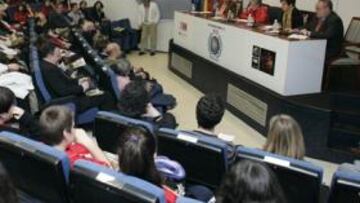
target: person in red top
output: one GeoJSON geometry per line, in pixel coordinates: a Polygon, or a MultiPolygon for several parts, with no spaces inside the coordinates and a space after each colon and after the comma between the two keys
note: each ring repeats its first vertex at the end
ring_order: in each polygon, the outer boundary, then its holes
{"type": "Polygon", "coordinates": [[[15,21],[20,24],[23,25],[27,23],[28,18],[33,16],[33,13],[29,5],[25,4],[20,4],[17,9],[14,16],[15,21]]]}
{"type": "Polygon", "coordinates": [[[249,3],[248,7],[240,14],[240,18],[243,19],[247,19],[251,14],[255,21],[257,23],[265,24],[268,23],[269,19],[268,10],[268,6],[264,5],[262,2],[262,0],[251,0],[249,3]]]}
{"type": "Polygon", "coordinates": [[[51,106],[43,111],[40,117],[39,122],[40,132],[42,141],[47,144],[53,146],[58,149],[66,152],[70,160],[71,167],[78,160],[87,160],[104,166],[111,167],[110,162],[106,158],[103,152],[93,140],[88,136],[84,130],[74,128],[74,121],[73,114],[67,107],[61,106],[51,106]]]}

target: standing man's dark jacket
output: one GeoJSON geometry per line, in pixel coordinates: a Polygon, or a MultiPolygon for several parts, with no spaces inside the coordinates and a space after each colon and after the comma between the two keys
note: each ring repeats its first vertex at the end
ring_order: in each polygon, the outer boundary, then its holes
{"type": "Polygon", "coordinates": [[[316,28],[318,27],[320,19],[316,18],[316,17],[311,21],[307,24],[306,28],[310,31],[311,31],[311,36],[309,37],[316,38],[320,38],[327,39],[326,60],[330,59],[339,55],[342,49],[343,38],[344,32],[344,28],[343,23],[340,17],[334,12],[332,12],[323,22],[318,30],[316,28]]]}

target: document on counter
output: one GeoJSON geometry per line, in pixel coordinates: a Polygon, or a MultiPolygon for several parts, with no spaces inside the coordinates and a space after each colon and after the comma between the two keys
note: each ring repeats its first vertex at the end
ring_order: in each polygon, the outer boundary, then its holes
{"type": "Polygon", "coordinates": [[[289,39],[293,39],[304,40],[310,38],[308,36],[299,34],[292,34],[288,36],[289,39]]]}

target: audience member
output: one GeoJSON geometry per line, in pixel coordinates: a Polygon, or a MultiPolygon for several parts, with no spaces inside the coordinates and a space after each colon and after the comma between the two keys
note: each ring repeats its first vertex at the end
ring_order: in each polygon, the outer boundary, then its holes
{"type": "Polygon", "coordinates": [[[249,15],[253,17],[256,23],[262,23],[260,24],[268,23],[269,19],[268,12],[268,7],[262,3],[262,0],[251,0],[248,6],[243,13],[240,14],[240,18],[243,19],[248,19],[249,15]]]}
{"type": "Polygon", "coordinates": [[[49,16],[50,12],[52,12],[54,10],[53,3],[52,5],[51,0],[45,0],[43,5],[42,6],[40,10],[42,14],[43,13],[47,18],[49,16]]]}
{"type": "Polygon", "coordinates": [[[140,50],[139,55],[143,55],[147,49],[150,50],[150,53],[152,56],[155,55],[155,52],[157,44],[157,24],[159,23],[160,19],[160,11],[158,6],[157,3],[152,0],[143,0],[143,3],[140,5],[139,10],[139,24],[141,28],[141,33],[140,50]]]}
{"type": "Polygon", "coordinates": [[[89,96],[86,95],[86,93],[96,88],[95,85],[91,79],[86,77],[78,79],[73,79],[67,75],[61,68],[58,64],[62,58],[61,50],[49,43],[46,42],[39,45],[40,54],[43,59],[40,67],[46,84],[51,95],[55,98],[70,96],[74,96],[76,97],[75,101],[77,105],[77,112],[83,112],[91,108],[96,107],[100,107],[101,109],[108,110],[112,109],[114,105],[110,95],[105,92],[89,96]]]}
{"type": "Polygon", "coordinates": [[[72,3],[71,6],[71,10],[68,14],[68,15],[71,20],[73,25],[78,25],[81,19],[85,19],[85,17],[81,10],[80,9],[79,5],[76,3],[72,3]]]}
{"type": "Polygon", "coordinates": [[[0,162],[0,203],[18,203],[19,201],[18,197],[17,196],[17,192],[15,187],[11,180],[11,179],[6,170],[0,162]]]}
{"type": "Polygon", "coordinates": [[[63,4],[62,3],[58,3],[55,5],[55,9],[49,13],[48,19],[50,28],[54,29],[61,28],[67,28],[69,25],[69,23],[65,15],[65,9],[63,4]]]}
{"type": "Polygon", "coordinates": [[[23,3],[19,5],[15,13],[14,19],[15,17],[15,22],[20,23],[18,24],[25,25],[27,22],[28,18],[33,16],[34,15],[31,8],[28,4],[23,3]]]}
{"type": "Polygon", "coordinates": [[[104,154],[94,141],[88,136],[84,130],[80,129],[76,129],[74,126],[74,119],[73,114],[67,107],[61,106],[51,106],[43,111],[40,117],[39,121],[41,136],[42,140],[47,144],[55,147],[55,148],[66,152],[70,160],[72,167],[77,160],[88,160],[95,163],[107,166],[111,166],[110,162],[106,158],[104,154]]]}
{"type": "Polygon", "coordinates": [[[327,61],[328,61],[339,55],[341,53],[343,40],[344,28],[343,23],[341,19],[333,10],[333,4],[331,0],[318,0],[316,7],[316,14],[313,19],[308,22],[305,30],[302,30],[302,33],[313,38],[322,38],[327,40],[326,57],[327,61]]]}
{"type": "Polygon", "coordinates": [[[282,190],[276,177],[272,171],[266,166],[262,164],[255,162],[246,160],[240,162],[233,166],[230,170],[225,176],[220,187],[219,188],[216,195],[216,203],[248,203],[252,202],[261,203],[285,203],[286,201],[282,190]]]}
{"type": "Polygon", "coordinates": [[[86,0],[82,0],[81,2],[80,0],[79,7],[80,5],[80,10],[84,16],[86,18],[84,19],[91,20],[90,17],[88,5],[86,0]]]}
{"type": "Polygon", "coordinates": [[[32,115],[26,112],[21,108],[16,105],[16,99],[14,93],[9,89],[4,87],[0,87],[0,131],[8,131],[21,134],[30,138],[34,139],[38,139],[39,131],[38,123],[33,117],[32,115]]]}
{"type": "Polygon", "coordinates": [[[296,5],[296,0],[280,0],[282,11],[281,18],[281,22],[283,30],[290,30],[298,28],[303,27],[303,20],[304,20],[303,16],[300,11],[296,8],[295,3],[296,5]]]}
{"type": "Polygon", "coordinates": [[[149,89],[147,89],[144,81],[133,81],[127,84],[121,94],[118,105],[119,110],[122,115],[127,116],[132,118],[141,119],[153,123],[159,127],[175,128],[177,125],[175,118],[171,113],[165,113],[161,114],[153,105],[150,101],[149,89]]]}
{"type": "Polygon", "coordinates": [[[214,95],[206,95],[201,98],[198,102],[196,108],[196,116],[198,127],[198,129],[194,131],[196,132],[207,136],[215,137],[219,136],[215,133],[215,128],[221,121],[225,112],[225,104],[223,100],[220,96],[214,95]]]}
{"type": "Polygon", "coordinates": [[[120,171],[128,175],[134,176],[147,181],[164,189],[167,203],[175,203],[177,198],[177,194],[167,186],[165,186],[165,179],[161,175],[157,169],[155,163],[157,145],[156,141],[155,136],[151,134],[145,130],[141,128],[131,128],[124,131],[119,140],[118,149],[118,162],[120,167],[120,171]]]}
{"type": "Polygon", "coordinates": [[[287,115],[278,115],[273,117],[270,121],[269,129],[267,137],[267,141],[263,148],[266,151],[277,154],[297,159],[303,159],[305,155],[305,146],[302,131],[300,125],[291,117],[287,115]]]}
{"type": "Polygon", "coordinates": [[[107,19],[106,18],[105,14],[103,10],[104,8],[104,4],[100,1],[96,1],[93,6],[91,10],[90,11],[90,20],[97,23],[101,24],[103,20],[107,19]]]}

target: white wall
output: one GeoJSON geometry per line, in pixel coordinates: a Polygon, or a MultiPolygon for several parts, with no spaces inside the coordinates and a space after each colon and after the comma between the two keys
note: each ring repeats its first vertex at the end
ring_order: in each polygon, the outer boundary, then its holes
{"type": "Polygon", "coordinates": [[[360,0],[339,0],[337,7],[337,13],[342,17],[344,24],[346,30],[348,26],[353,16],[354,17],[360,17],[360,0]]]}

